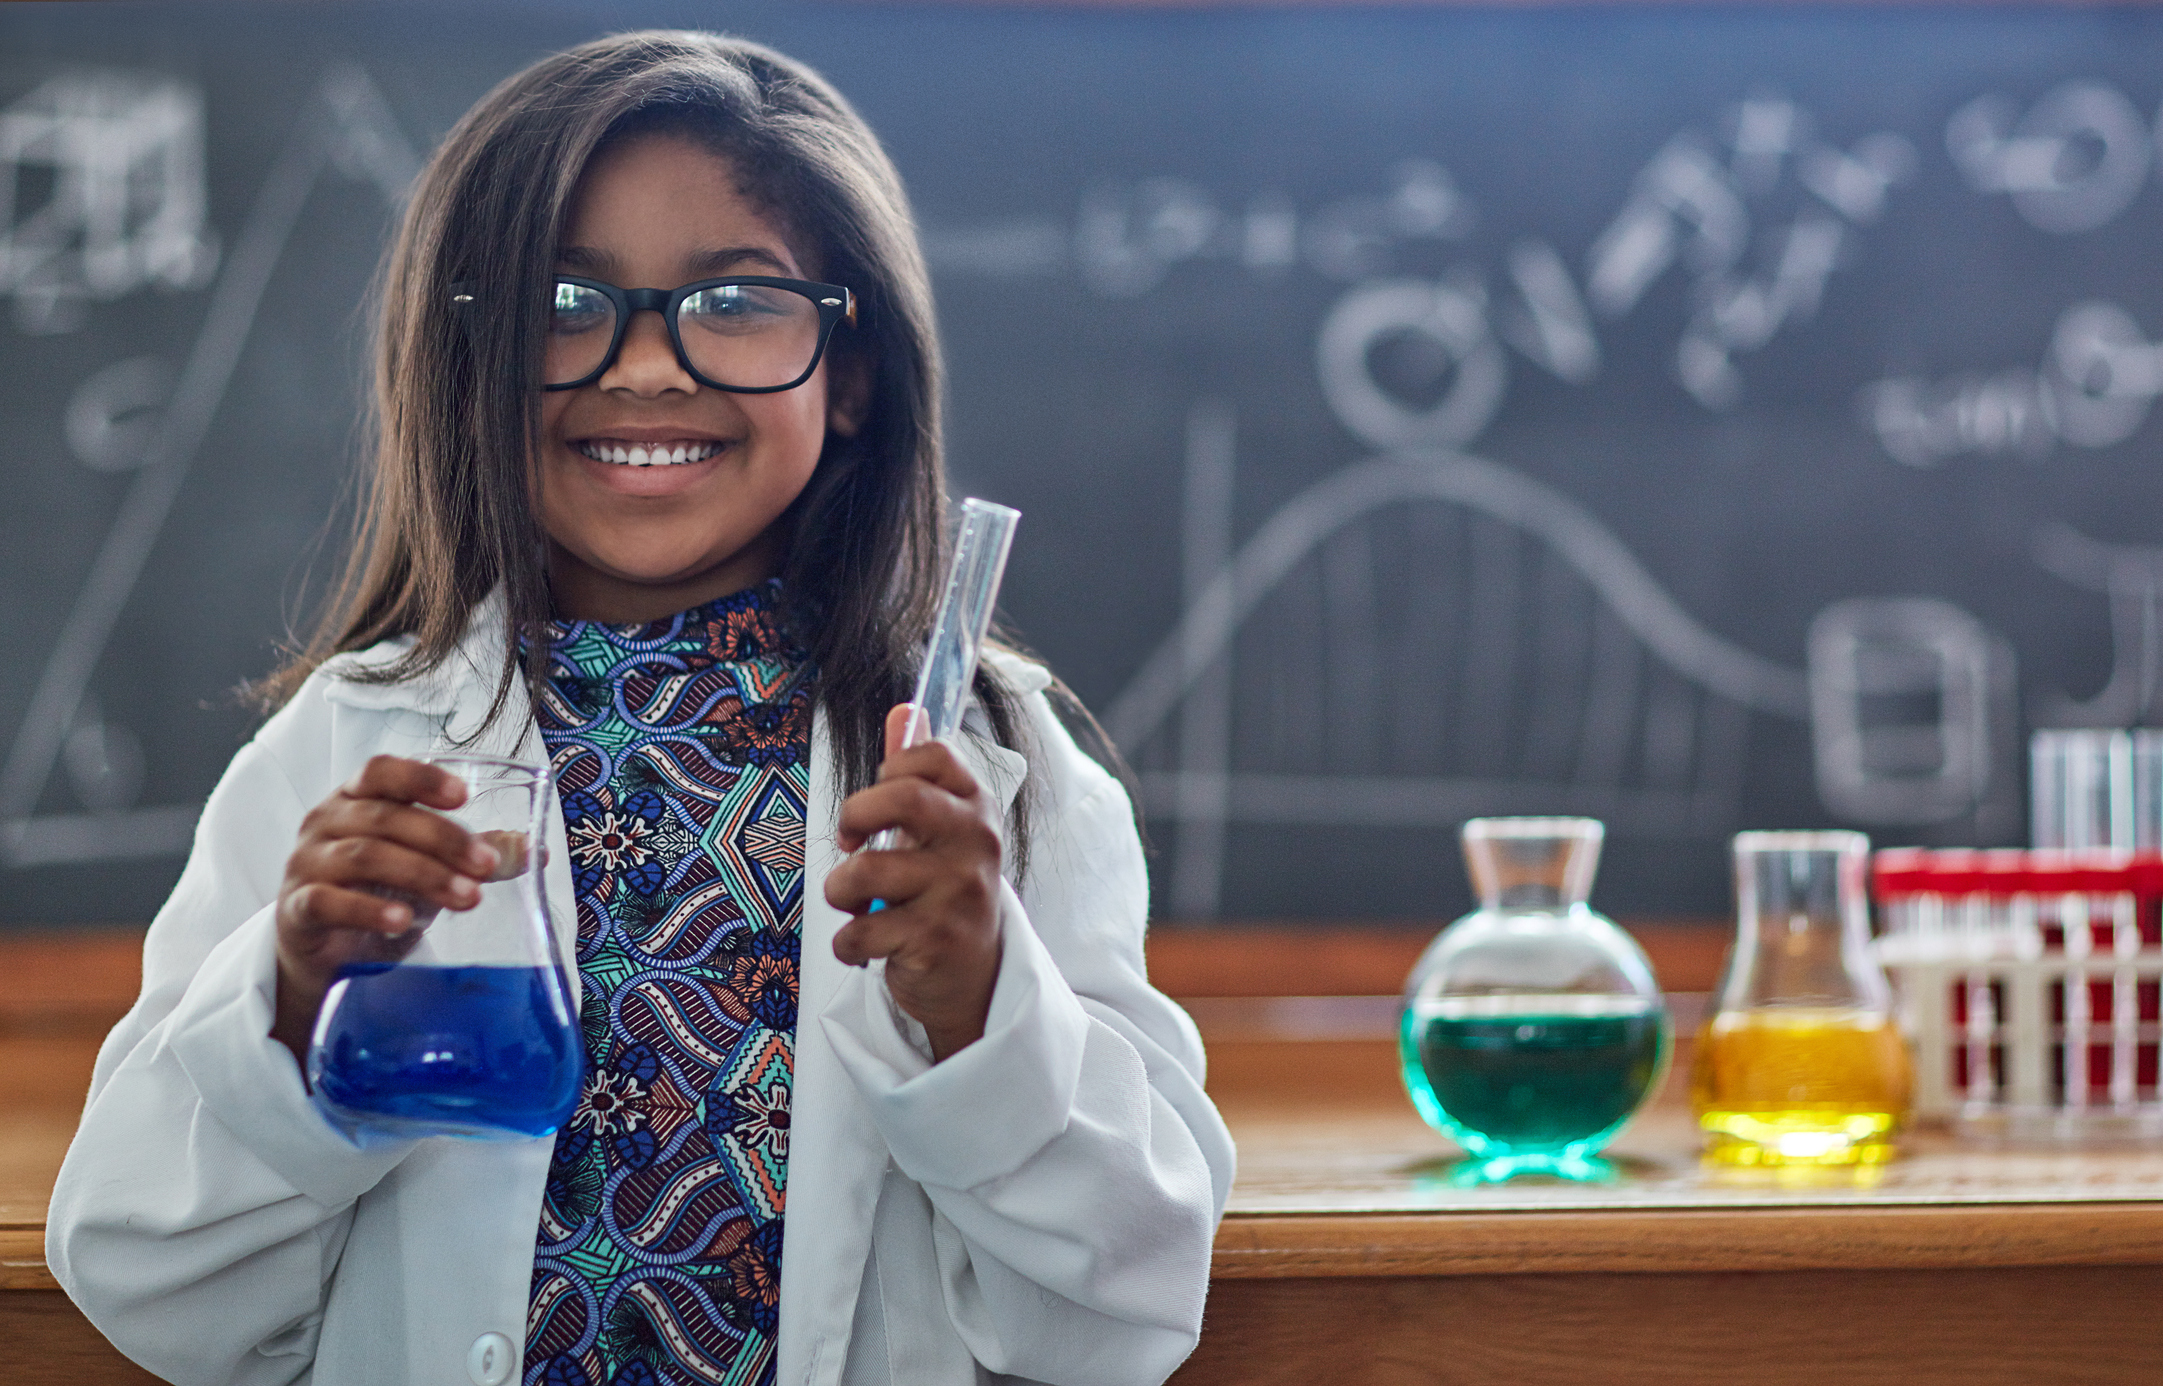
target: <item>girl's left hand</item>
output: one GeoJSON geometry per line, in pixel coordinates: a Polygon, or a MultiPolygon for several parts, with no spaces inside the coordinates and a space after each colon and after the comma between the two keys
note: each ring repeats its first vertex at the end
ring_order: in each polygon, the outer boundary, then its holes
{"type": "Polygon", "coordinates": [[[937,1061],[982,1037],[1001,957],[998,916],[1001,845],[997,824],[998,807],[946,745],[932,740],[896,753],[910,709],[903,704],[890,711],[886,726],[887,754],[876,784],[849,797],[840,808],[838,846],[852,853],[884,828],[899,828],[910,844],[893,850],[862,852],[847,859],[828,876],[825,891],[828,902],[856,917],[836,933],[832,948],[842,962],[856,966],[884,957],[886,985],[898,1006],[924,1026],[937,1061]],[[887,902],[882,911],[867,913],[874,899],[887,902]]]}

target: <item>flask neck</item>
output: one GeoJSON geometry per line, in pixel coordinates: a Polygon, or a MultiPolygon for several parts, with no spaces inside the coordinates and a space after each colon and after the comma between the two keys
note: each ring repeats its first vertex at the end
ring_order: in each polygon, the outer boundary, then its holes
{"type": "Polygon", "coordinates": [[[1480,898],[1482,907],[1487,910],[1509,913],[1567,913],[1574,907],[1586,904],[1583,896],[1573,897],[1547,884],[1527,882],[1492,891],[1481,891],[1480,898]]]}
{"type": "Polygon", "coordinates": [[[1476,820],[1466,827],[1463,844],[1472,883],[1484,909],[1511,912],[1566,912],[1586,905],[1598,862],[1602,836],[1600,825],[1592,820],[1557,819],[1553,820],[1476,820]]]}
{"type": "Polygon", "coordinates": [[[1867,845],[1771,845],[1747,851],[1738,841],[1736,856],[1738,928],[1735,952],[1719,1004],[1725,1010],[1778,1006],[1886,1010],[1891,998],[1882,972],[1870,954],[1867,896],[1864,885],[1867,845]]]}

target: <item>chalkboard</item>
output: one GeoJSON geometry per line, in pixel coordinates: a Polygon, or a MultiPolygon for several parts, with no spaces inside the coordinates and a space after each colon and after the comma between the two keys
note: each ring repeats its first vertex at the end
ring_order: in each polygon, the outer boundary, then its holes
{"type": "Polygon", "coordinates": [[[434,139],[491,83],[552,48],[629,25],[718,25],[774,44],[827,71],[883,134],[911,186],[941,295],[955,486],[1024,511],[1005,602],[1015,625],[1104,717],[1140,774],[1164,918],[1438,916],[1465,904],[1453,827],[1476,812],[1594,812],[1612,831],[1596,901],[1621,914],[1714,913],[1725,907],[1724,837],[1740,827],[1858,825],[1884,841],[2009,843],[2024,836],[2022,747],[2032,727],[2153,721],[2163,694],[2163,478],[2153,464],[2163,339],[2163,12],[2135,10],[1661,8],[1569,11],[431,3],[395,6],[6,6],[0,19],[0,477],[0,920],[142,919],[174,879],[197,806],[252,723],[233,686],[265,670],[329,567],[354,478],[362,298],[395,202],[434,139]]]}

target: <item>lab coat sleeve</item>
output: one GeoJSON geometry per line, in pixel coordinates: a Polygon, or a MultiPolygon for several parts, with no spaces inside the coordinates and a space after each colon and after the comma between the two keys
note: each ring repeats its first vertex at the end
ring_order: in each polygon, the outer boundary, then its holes
{"type": "Polygon", "coordinates": [[[881,987],[844,991],[821,1023],[870,1107],[899,1170],[924,1188],[935,1212],[933,1231],[946,1308],[973,1356],[992,1372],[1065,1386],[1162,1381],[1188,1355],[1198,1336],[1214,1231],[1229,1190],[1234,1161],[1231,1139],[1202,1087],[1204,1054],[1190,1019],[1147,983],[1142,948],[1147,908],[1146,873],[1127,797],[1116,781],[1082,755],[1039,697],[1031,699],[1036,742],[1030,773],[1042,776],[1025,890],[1002,894],[1002,960],[984,1038],[933,1066],[881,987]]]}
{"type": "Polygon", "coordinates": [[[292,1382],[310,1370],[323,1293],[349,1229],[352,1203],[406,1155],[410,1143],[361,1150],[333,1130],[310,1103],[293,1055],[269,1036],[275,988],[274,898],[309,800],[281,766],[277,745],[333,733],[331,710],[308,690],[239,753],[206,806],[184,874],[147,934],[141,997],[100,1049],[84,1114],[59,1176],[48,1219],[47,1259],[58,1280],[96,1326],[133,1360],[180,1386],[292,1382]]]}

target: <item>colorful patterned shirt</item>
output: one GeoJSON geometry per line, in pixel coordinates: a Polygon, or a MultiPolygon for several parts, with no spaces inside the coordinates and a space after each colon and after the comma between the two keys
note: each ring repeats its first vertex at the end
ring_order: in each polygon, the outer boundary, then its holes
{"type": "Polygon", "coordinates": [[[800,943],[811,700],[807,658],[783,636],[772,582],[647,625],[552,622],[550,678],[537,712],[563,806],[577,903],[583,1032],[590,1063],[579,1106],[556,1140],[541,1216],[530,1303],[525,1381],[530,1386],[732,1386],[773,1381],[800,943]]]}

